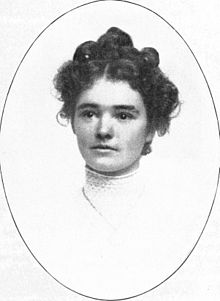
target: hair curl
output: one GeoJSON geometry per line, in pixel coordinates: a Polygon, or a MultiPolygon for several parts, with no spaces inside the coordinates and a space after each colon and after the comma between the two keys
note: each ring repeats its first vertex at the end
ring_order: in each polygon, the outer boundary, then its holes
{"type": "Polygon", "coordinates": [[[68,61],[61,66],[54,79],[54,85],[59,94],[58,99],[64,103],[58,115],[62,118],[73,120],[76,102],[80,94],[92,86],[96,80],[104,76],[107,80],[114,81],[123,81],[128,82],[131,88],[138,91],[142,97],[146,110],[150,132],[157,132],[160,137],[168,131],[172,114],[176,108],[180,106],[178,95],[178,89],[159,68],[159,54],[154,48],[146,47],[139,51],[133,45],[132,39],[129,35],[118,28],[112,27],[96,41],[87,41],[78,46],[74,54],[73,59],[68,61]]]}

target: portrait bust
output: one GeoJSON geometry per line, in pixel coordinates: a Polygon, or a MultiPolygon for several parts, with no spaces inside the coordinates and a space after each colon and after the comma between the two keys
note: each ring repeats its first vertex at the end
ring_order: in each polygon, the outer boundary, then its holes
{"type": "MultiPolygon", "coordinates": [[[[155,134],[162,136],[168,132],[171,120],[175,112],[179,111],[180,103],[178,96],[178,89],[162,71],[159,66],[159,53],[153,47],[145,47],[141,50],[136,49],[129,34],[116,27],[111,27],[95,41],[87,41],[80,44],[74,52],[73,59],[66,62],[60,67],[54,79],[54,84],[58,94],[58,98],[63,104],[61,109],[57,116],[57,120],[62,124],[64,119],[70,121],[73,133],[76,137],[80,152],[85,162],[85,183],[78,195],[72,200],[74,205],[78,204],[71,217],[81,221],[80,230],[74,229],[80,238],[78,255],[77,256],[78,271],[85,271],[89,280],[96,269],[96,279],[92,286],[97,288],[102,278],[102,290],[107,295],[108,289],[119,293],[123,291],[123,286],[113,279],[116,273],[125,280],[126,286],[134,281],[137,273],[145,266],[152,260],[152,255],[158,247],[157,239],[159,226],[157,220],[161,218],[156,209],[155,194],[151,195],[149,176],[139,172],[139,164],[142,156],[148,155],[151,151],[151,147],[155,134]],[[139,252],[139,263],[134,259],[139,252]],[[134,273],[129,272],[129,264],[134,273]],[[90,250],[89,254],[81,250],[90,250]]],[[[170,225],[165,229],[164,234],[170,230],[170,225]]]]}
{"type": "MultiPolygon", "coordinates": [[[[76,136],[80,152],[86,164],[87,181],[82,190],[85,198],[99,214],[104,216],[110,212],[103,213],[103,203],[110,203],[112,195],[119,200],[127,199],[127,190],[131,192],[132,180],[138,186],[136,173],[141,157],[151,152],[151,143],[156,132],[160,137],[168,131],[171,119],[171,115],[180,105],[177,88],[159,68],[159,55],[156,49],[148,47],[139,50],[134,47],[131,37],[127,33],[116,27],[112,27],[96,41],[87,41],[78,46],[71,60],[63,64],[59,70],[54,80],[55,87],[59,93],[59,100],[64,103],[58,115],[58,119],[63,118],[70,120],[73,132],[76,136]],[[121,184],[124,189],[113,191],[115,187],[119,188],[121,184]],[[124,182],[130,179],[126,187],[124,182]]],[[[138,194],[138,190],[134,189],[132,199],[138,194]]]]}

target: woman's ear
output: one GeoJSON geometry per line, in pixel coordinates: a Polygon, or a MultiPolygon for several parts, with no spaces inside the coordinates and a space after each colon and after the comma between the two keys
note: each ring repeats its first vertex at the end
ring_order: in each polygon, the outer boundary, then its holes
{"type": "Polygon", "coordinates": [[[148,132],[146,136],[145,142],[148,143],[152,143],[153,139],[155,135],[155,131],[150,131],[152,132],[148,132]]]}
{"type": "Polygon", "coordinates": [[[156,132],[149,132],[146,137],[144,145],[142,150],[141,155],[145,155],[149,154],[152,150],[151,148],[151,144],[153,140],[155,133],[156,132]]]}

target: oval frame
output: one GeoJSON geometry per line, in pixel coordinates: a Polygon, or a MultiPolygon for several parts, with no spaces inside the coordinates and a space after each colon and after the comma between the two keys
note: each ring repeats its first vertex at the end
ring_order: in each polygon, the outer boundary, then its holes
{"type": "MultiPolygon", "coordinates": [[[[0,164],[0,169],[1,179],[6,200],[11,216],[18,232],[25,245],[31,254],[41,267],[55,280],[64,287],[73,292],[85,297],[95,300],[127,300],[133,298],[138,297],[147,293],[153,290],[158,287],[165,282],[175,274],[183,265],[188,259],[197,245],[205,229],[210,217],[215,201],[217,193],[219,183],[220,173],[220,168],[218,169],[218,173],[216,177],[216,186],[213,198],[209,212],[204,225],[199,236],[194,245],[185,259],[177,268],[175,271],[157,285],[141,293],[136,295],[118,299],[105,299],[97,298],[83,294],[72,289],[61,282],[57,279],[40,263],[26,243],[17,225],[10,206],[6,191],[1,163],[0,164]]],[[[164,18],[154,11],[140,4],[125,0],[107,0],[108,1],[114,1],[127,3],[138,6],[144,9],[149,11],[161,19],[173,29],[176,33],[182,40],[190,51],[194,58],[202,74],[208,88],[215,114],[218,130],[220,140],[220,126],[216,108],[213,96],[207,79],[205,75],[201,66],[192,50],[186,41],[180,33],[164,18]]],[[[30,50],[34,44],[38,39],[51,25],[64,16],[73,11],[82,7],[99,2],[104,2],[105,0],[95,0],[77,6],[67,11],[52,21],[49,25],[44,28],[31,44],[25,53],[18,66],[15,72],[11,82],[5,99],[1,116],[0,125],[0,133],[1,135],[2,126],[6,104],[14,81],[18,71],[22,63],[30,50]]]]}

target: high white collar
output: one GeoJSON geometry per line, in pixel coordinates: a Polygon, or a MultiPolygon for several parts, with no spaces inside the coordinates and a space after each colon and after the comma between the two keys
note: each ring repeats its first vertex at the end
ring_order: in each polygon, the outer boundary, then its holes
{"type": "MultiPolygon", "coordinates": [[[[101,215],[112,222],[112,220],[116,220],[121,216],[126,215],[136,206],[138,200],[143,192],[144,185],[138,169],[128,174],[120,176],[109,176],[98,173],[86,167],[85,174],[86,172],[85,183],[83,189],[84,196],[93,208],[101,215]]],[[[116,225],[118,222],[116,221],[116,225]]]]}

